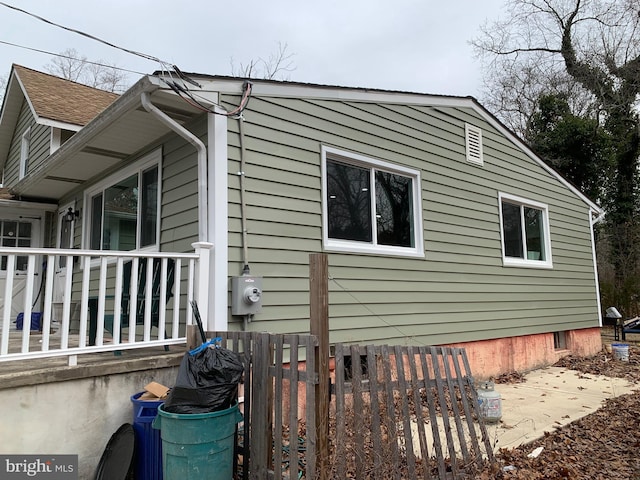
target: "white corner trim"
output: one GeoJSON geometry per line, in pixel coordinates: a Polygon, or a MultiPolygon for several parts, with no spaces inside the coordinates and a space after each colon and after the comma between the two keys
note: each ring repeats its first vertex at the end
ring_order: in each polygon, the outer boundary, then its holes
{"type": "Polygon", "coordinates": [[[597,311],[599,326],[602,327],[603,325],[602,313],[602,309],[598,277],[597,257],[596,252],[594,230],[594,226],[597,221],[593,216],[593,211],[588,212],[588,216],[590,227],[590,237],[592,252],[592,257],[594,272],[596,300],[597,300],[597,311]]]}
{"type": "Polygon", "coordinates": [[[211,331],[227,331],[229,314],[228,305],[228,160],[227,135],[228,121],[227,117],[222,115],[208,114],[207,136],[208,176],[208,236],[209,240],[214,246],[210,259],[210,289],[212,293],[209,297],[209,316],[206,327],[211,331]]]}

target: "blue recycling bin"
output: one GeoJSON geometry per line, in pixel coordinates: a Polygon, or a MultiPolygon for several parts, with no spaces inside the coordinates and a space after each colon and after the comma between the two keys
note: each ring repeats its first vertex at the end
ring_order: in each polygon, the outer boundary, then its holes
{"type": "MultiPolygon", "coordinates": [[[[41,330],[42,316],[42,312],[31,312],[30,331],[37,331],[41,330]]],[[[24,320],[24,312],[20,312],[17,316],[16,321],[15,320],[17,330],[23,330],[24,320]]]]}
{"type": "Polygon", "coordinates": [[[160,431],[153,428],[152,424],[157,415],[159,406],[163,404],[164,400],[140,400],[139,397],[145,392],[140,392],[130,397],[133,404],[133,425],[135,437],[135,476],[136,480],[163,480],[162,457],[162,443],[160,431]]]}

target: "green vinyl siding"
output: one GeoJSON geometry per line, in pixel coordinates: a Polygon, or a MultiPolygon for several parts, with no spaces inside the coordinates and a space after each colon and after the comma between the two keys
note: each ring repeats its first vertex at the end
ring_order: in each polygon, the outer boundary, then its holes
{"type": "Polygon", "coordinates": [[[9,150],[4,175],[5,187],[9,187],[16,184],[19,180],[21,152],[22,138],[24,133],[35,124],[35,120],[27,102],[23,102],[9,150]]]}
{"type": "Polygon", "coordinates": [[[27,174],[33,171],[47,159],[50,154],[51,134],[51,127],[37,124],[29,106],[25,99],[23,102],[11,143],[5,168],[5,186],[9,187],[16,184],[19,180],[22,138],[24,133],[30,128],[29,153],[28,169],[27,174]]]}
{"type": "Polygon", "coordinates": [[[51,152],[51,127],[37,124],[31,127],[29,153],[29,165],[27,175],[35,170],[46,161],[51,152]]]}
{"type": "MultiPolygon", "coordinates": [[[[197,153],[192,145],[176,135],[170,135],[163,143],[162,175],[161,222],[160,247],[161,251],[190,252],[194,251],[191,244],[198,241],[198,210],[197,153]]],[[[207,124],[206,117],[200,117],[195,124],[186,125],[191,131],[205,141],[207,124]]]]}
{"type": "MultiPolygon", "coordinates": [[[[253,318],[252,328],[276,332],[308,332],[308,269],[309,253],[322,251],[322,206],[320,150],[323,145],[374,158],[420,171],[421,183],[425,258],[413,258],[329,252],[331,341],[388,343],[439,344],[594,327],[598,325],[596,287],[590,237],[589,208],[582,200],[470,108],[440,107],[254,96],[245,112],[245,180],[250,273],[264,277],[263,311],[253,318]],[[504,267],[502,261],[498,197],[499,191],[548,205],[553,269],[504,267]],[[483,129],[484,167],[467,163],[465,151],[465,122],[483,129]]],[[[240,141],[237,119],[229,119],[229,275],[240,275],[242,263],[239,181],[240,141]]],[[[222,97],[229,107],[238,103],[237,95],[222,97]]]]}

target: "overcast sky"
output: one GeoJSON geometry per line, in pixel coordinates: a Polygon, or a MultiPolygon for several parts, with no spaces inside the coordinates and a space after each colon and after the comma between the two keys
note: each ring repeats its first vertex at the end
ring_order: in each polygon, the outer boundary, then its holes
{"type": "MultiPolygon", "coordinates": [[[[187,2],[163,0],[112,0],[105,2],[85,0],[7,0],[3,3],[18,7],[56,23],[85,32],[122,47],[144,53],[175,64],[183,71],[210,74],[230,75],[232,58],[236,66],[278,51],[278,42],[287,43],[295,69],[288,74],[289,80],[323,84],[411,91],[424,93],[478,96],[481,83],[480,62],[474,58],[468,41],[477,35],[479,26],[487,19],[495,19],[501,14],[504,0],[235,0],[198,0],[187,2]]],[[[0,41],[55,53],[73,48],[90,60],[103,60],[123,68],[148,73],[160,68],[158,64],[64,30],[0,5],[0,41]]],[[[0,43],[0,75],[6,76],[13,62],[42,71],[52,56],[0,43]]],[[[133,83],[140,76],[131,74],[128,83],[133,83]]]]}

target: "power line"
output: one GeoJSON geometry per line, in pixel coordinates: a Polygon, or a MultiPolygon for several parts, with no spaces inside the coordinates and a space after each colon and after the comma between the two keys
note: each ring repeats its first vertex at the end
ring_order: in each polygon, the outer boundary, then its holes
{"type": "MultiPolygon", "coordinates": [[[[162,67],[162,71],[167,73],[173,81],[173,77],[171,71],[173,70],[182,81],[190,83],[198,87],[202,87],[199,84],[180,71],[178,67],[170,62],[163,61],[156,57],[132,50],[121,47],[106,41],[88,33],[56,23],[45,18],[25,10],[0,1],[0,5],[25,14],[35,18],[43,22],[102,43],[113,48],[159,63],[162,67]]],[[[165,82],[185,101],[195,107],[205,109],[209,112],[209,109],[201,104],[190,92],[186,85],[180,86],[174,81],[170,82],[165,82]]],[[[251,94],[251,83],[245,83],[245,89],[241,103],[236,109],[223,115],[232,116],[241,115],[247,104],[251,94]]],[[[219,113],[214,111],[211,113],[219,113]]],[[[1,42],[8,44],[8,42],[1,42]]],[[[36,51],[41,50],[32,49],[36,51]]]]}
{"type": "Polygon", "coordinates": [[[362,302],[350,291],[342,285],[333,277],[329,276],[329,280],[335,283],[341,290],[347,294],[357,302],[361,306],[372,315],[378,319],[387,326],[390,327],[400,333],[403,338],[407,339],[411,339],[420,345],[425,346],[429,346],[422,342],[413,335],[409,335],[402,331],[399,327],[388,322],[382,317],[371,309],[368,305],[362,302]]]}
{"type": "Polygon", "coordinates": [[[42,17],[20,8],[8,4],[4,2],[0,2],[0,5],[5,6],[5,7],[28,15],[46,23],[71,32],[84,36],[88,38],[102,43],[106,45],[137,56],[165,65],[171,65],[171,62],[165,62],[156,57],[143,53],[121,47],[106,41],[90,34],[68,27],[61,25],[42,17]]]}
{"type": "Polygon", "coordinates": [[[45,54],[73,60],[77,60],[90,64],[107,68],[110,68],[136,74],[142,75],[146,75],[145,73],[127,69],[111,65],[104,64],[87,60],[84,60],[69,56],[58,53],[55,53],[43,50],[25,46],[9,42],[0,40],[0,44],[2,44],[27,50],[45,54]]]}

